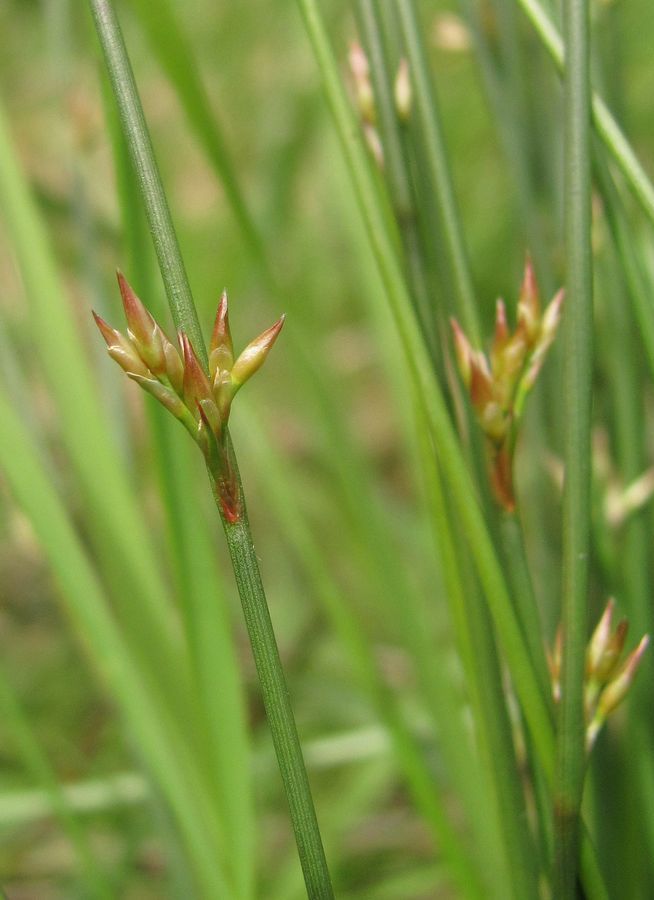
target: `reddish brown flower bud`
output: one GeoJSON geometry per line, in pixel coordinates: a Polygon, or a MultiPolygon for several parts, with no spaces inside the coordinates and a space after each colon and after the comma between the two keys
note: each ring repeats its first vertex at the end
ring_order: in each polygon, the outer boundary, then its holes
{"type": "Polygon", "coordinates": [[[508,325],[505,305],[502,299],[496,300],[496,312],[494,338],[491,350],[491,364],[494,372],[500,363],[502,354],[510,339],[510,333],[508,325]]]}
{"type": "Polygon", "coordinates": [[[218,308],[210,345],[209,367],[211,380],[215,379],[217,372],[225,370],[231,370],[234,360],[233,347],[228,316],[228,305],[227,292],[223,291],[218,308]]]}
{"type": "Polygon", "coordinates": [[[248,380],[263,364],[281,329],[286,318],[283,314],[276,323],[261,334],[244,349],[234,364],[231,373],[232,383],[238,388],[248,380]]]}
{"type": "Polygon", "coordinates": [[[530,256],[526,255],[524,274],[517,309],[517,316],[518,328],[523,330],[529,344],[533,343],[538,335],[540,328],[540,306],[539,293],[533,266],[530,256]]]}
{"type": "Polygon", "coordinates": [[[165,359],[161,337],[161,332],[155,321],[133,290],[120,271],[117,271],[117,277],[128,326],[128,333],[143,360],[151,371],[158,375],[165,371],[165,359]]]}
{"type": "Polygon", "coordinates": [[[478,413],[483,413],[485,406],[493,400],[493,388],[492,377],[490,373],[484,356],[480,353],[472,352],[470,356],[470,395],[472,403],[478,413]]]}
{"type": "Polygon", "coordinates": [[[184,360],[183,394],[186,405],[195,416],[197,410],[197,406],[200,400],[213,399],[210,383],[206,374],[196,355],[188,336],[183,331],[180,336],[184,360]]]}

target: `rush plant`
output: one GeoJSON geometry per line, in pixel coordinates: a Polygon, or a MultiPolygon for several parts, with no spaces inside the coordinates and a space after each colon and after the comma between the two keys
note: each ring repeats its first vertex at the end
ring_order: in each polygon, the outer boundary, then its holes
{"type": "Polygon", "coordinates": [[[587,0],[459,0],[455,7],[405,0],[320,2],[224,4],[187,0],[89,0],[88,22],[65,0],[37,4],[8,0],[0,14],[8,52],[0,56],[0,642],[0,883],[8,896],[241,900],[424,900],[636,900],[654,895],[654,731],[652,727],[654,339],[649,0],[594,4],[587,0]]]}

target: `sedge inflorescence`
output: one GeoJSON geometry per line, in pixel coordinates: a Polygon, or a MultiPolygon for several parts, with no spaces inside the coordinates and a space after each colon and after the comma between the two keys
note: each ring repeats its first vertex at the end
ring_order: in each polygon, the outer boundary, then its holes
{"type": "Polygon", "coordinates": [[[564,292],[560,289],[542,313],[538,287],[531,261],[527,257],[517,308],[517,322],[513,333],[509,328],[504,300],[498,299],[496,305],[495,331],[489,357],[479,350],[475,350],[456,319],[451,320],[458,366],[478,421],[486,438],[489,449],[491,482],[497,501],[510,513],[516,508],[512,473],[517,424],[522,414],[526,397],[533,386],[558,329],[564,292]]]}
{"type": "MultiPolygon", "coordinates": [[[[586,749],[589,754],[607,718],[625,698],[633,682],[650,639],[648,635],[643,636],[634,649],[623,658],[629,624],[624,618],[613,628],[615,602],[611,597],[587,645],[584,684],[584,711],[586,730],[586,749]]],[[[561,699],[561,676],[563,633],[559,627],[553,649],[547,654],[554,700],[557,704],[561,699]]]]}
{"type": "Polygon", "coordinates": [[[179,332],[179,346],[174,345],[140,300],[120,271],[118,281],[128,327],[126,335],[113,328],[94,312],[94,318],[107,345],[109,354],[131,379],[152,395],[182,423],[202,451],[219,493],[223,511],[228,520],[235,521],[238,516],[238,492],[226,439],[228,422],[233,399],[239,389],[263,364],[283,325],[284,316],[256,338],[235,359],[229,323],[227,293],[223,292],[219,304],[209,350],[208,372],[203,367],[187,334],[179,332]]]}

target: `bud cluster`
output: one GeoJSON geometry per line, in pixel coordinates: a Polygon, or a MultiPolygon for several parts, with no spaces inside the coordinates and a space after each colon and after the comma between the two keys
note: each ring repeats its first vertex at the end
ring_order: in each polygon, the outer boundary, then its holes
{"type": "MultiPolygon", "coordinates": [[[[587,645],[584,688],[584,708],[586,728],[586,750],[590,752],[601,729],[608,716],[615,710],[625,697],[632,683],[650,639],[646,634],[634,649],[622,660],[628,629],[628,622],[624,618],[613,629],[613,618],[615,610],[615,602],[611,597],[587,645]]],[[[547,654],[555,703],[561,700],[561,665],[563,636],[559,628],[553,651],[547,654]]]]}
{"type": "Polygon", "coordinates": [[[230,520],[236,515],[235,506],[236,489],[230,474],[230,467],[225,438],[233,398],[242,385],[261,367],[283,325],[284,316],[250,343],[235,360],[228,318],[227,294],[223,292],[218,308],[210,346],[208,374],[198,358],[187,333],[179,332],[179,348],[172,343],[139,299],[122,274],[118,272],[118,281],[127,323],[127,334],[123,335],[94,313],[96,323],[108,347],[109,354],[134,381],[151,394],[181,422],[200,447],[219,488],[225,513],[230,520]]]}
{"type": "MultiPolygon", "coordinates": [[[[362,126],[366,144],[379,168],[383,168],[384,162],[383,148],[377,128],[377,112],[373,87],[371,82],[369,61],[363,48],[358,42],[353,42],[350,47],[349,56],[349,65],[353,87],[354,101],[362,126]]],[[[398,119],[402,123],[406,123],[410,117],[412,102],[412,92],[408,61],[404,58],[400,60],[393,87],[393,98],[398,119]]]]}
{"type": "Polygon", "coordinates": [[[477,418],[486,437],[491,451],[491,480],[498,502],[508,510],[513,512],[515,505],[512,478],[512,465],[517,423],[522,413],[526,396],[533,386],[558,328],[564,294],[561,289],[541,314],[539,293],[531,260],[527,257],[523,280],[517,307],[517,325],[512,334],[509,328],[504,301],[499,298],[496,305],[495,331],[489,357],[474,349],[455,318],[451,320],[458,366],[477,418]]]}

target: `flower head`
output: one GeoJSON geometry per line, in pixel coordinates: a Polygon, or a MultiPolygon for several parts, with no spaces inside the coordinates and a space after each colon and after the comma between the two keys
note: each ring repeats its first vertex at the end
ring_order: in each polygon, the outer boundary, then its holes
{"type": "MultiPolygon", "coordinates": [[[[642,657],[649,643],[649,636],[645,635],[628,655],[622,660],[629,624],[623,619],[614,627],[615,602],[611,597],[587,645],[584,687],[584,711],[586,727],[586,749],[590,752],[600,731],[609,715],[613,712],[626,696],[641,663],[642,657]]],[[[559,627],[554,650],[548,655],[554,700],[559,703],[561,697],[560,674],[563,634],[559,627]]]]}
{"type": "Polygon", "coordinates": [[[108,347],[109,354],[133,380],[165,406],[186,428],[200,447],[215,478],[224,501],[223,510],[230,521],[234,521],[234,505],[237,494],[233,481],[225,437],[233,397],[240,388],[263,364],[283,325],[284,316],[247,346],[235,360],[228,318],[227,296],[224,292],[219,303],[210,346],[208,373],[204,368],[188,335],[183,332],[179,333],[179,348],[172,343],[142,303],[122,274],[118,272],[118,281],[128,326],[126,336],[110,326],[94,312],[96,323],[108,347]]]}
{"type": "Polygon", "coordinates": [[[455,318],[451,320],[457,363],[477,418],[489,444],[491,463],[491,482],[498,502],[510,512],[516,507],[512,479],[512,465],[517,423],[522,413],[526,396],[533,386],[558,327],[564,293],[560,290],[541,314],[540,297],[531,260],[527,257],[517,308],[516,327],[512,333],[508,323],[505,302],[497,299],[494,334],[488,358],[482,351],[475,350],[455,318]]]}

